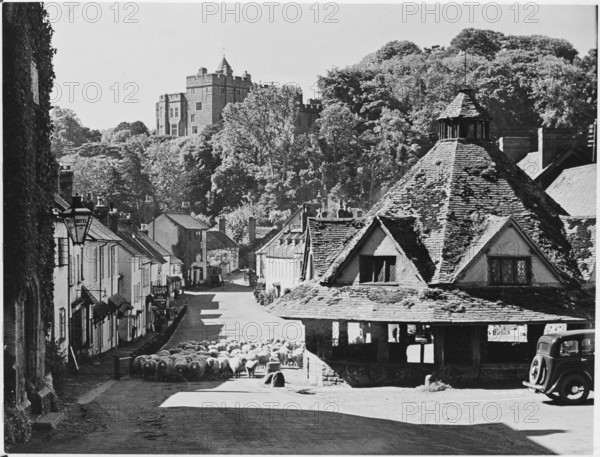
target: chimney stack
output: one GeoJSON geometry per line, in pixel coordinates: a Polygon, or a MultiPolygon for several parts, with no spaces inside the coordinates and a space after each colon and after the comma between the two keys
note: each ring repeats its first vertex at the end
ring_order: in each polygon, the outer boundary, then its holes
{"type": "Polygon", "coordinates": [[[523,159],[530,151],[529,141],[529,137],[501,137],[498,141],[499,149],[516,163],[523,159]]]}
{"type": "Polygon", "coordinates": [[[102,197],[97,197],[97,203],[94,209],[93,214],[102,224],[108,227],[109,224],[108,219],[109,208],[105,205],[104,205],[102,197]]]}
{"type": "Polygon", "coordinates": [[[71,202],[71,198],[73,194],[73,183],[74,173],[70,166],[61,166],[59,172],[58,192],[61,198],[62,198],[68,202],[71,202]]]}
{"type": "Polygon", "coordinates": [[[249,240],[250,244],[256,240],[256,220],[254,217],[250,217],[248,221],[249,240]]]}
{"type": "Polygon", "coordinates": [[[119,214],[114,207],[114,203],[110,203],[110,211],[108,214],[108,228],[115,233],[117,233],[119,228],[119,214]]]}
{"type": "Polygon", "coordinates": [[[220,217],[218,223],[219,227],[219,231],[223,233],[226,233],[226,220],[224,217],[220,217]]]}
{"type": "Polygon", "coordinates": [[[542,162],[541,167],[544,168],[551,164],[559,154],[567,150],[571,147],[575,145],[574,130],[565,128],[538,128],[538,150],[542,155],[542,162]]]}

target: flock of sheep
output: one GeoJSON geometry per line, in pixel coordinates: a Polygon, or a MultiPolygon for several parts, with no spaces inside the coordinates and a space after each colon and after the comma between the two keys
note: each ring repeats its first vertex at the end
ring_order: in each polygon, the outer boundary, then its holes
{"type": "Polygon", "coordinates": [[[303,344],[289,341],[273,340],[265,340],[259,343],[252,343],[241,341],[228,340],[220,342],[212,341],[190,341],[179,343],[176,348],[164,349],[155,354],[137,356],[133,362],[133,372],[147,379],[155,379],[165,381],[178,381],[209,380],[219,378],[240,377],[245,370],[248,377],[254,377],[257,367],[267,368],[267,363],[272,361],[279,362],[282,366],[293,366],[302,367],[302,363],[304,348],[303,344]]]}

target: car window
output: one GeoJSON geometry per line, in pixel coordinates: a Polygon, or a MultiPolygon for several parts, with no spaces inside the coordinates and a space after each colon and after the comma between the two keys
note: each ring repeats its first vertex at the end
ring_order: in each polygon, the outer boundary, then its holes
{"type": "Polygon", "coordinates": [[[560,356],[563,357],[574,356],[578,355],[579,351],[579,345],[577,340],[566,340],[561,343],[560,350],[560,356]]]}
{"type": "Polygon", "coordinates": [[[595,343],[594,339],[589,338],[585,338],[581,340],[581,351],[582,355],[594,355],[594,349],[595,343]]]}

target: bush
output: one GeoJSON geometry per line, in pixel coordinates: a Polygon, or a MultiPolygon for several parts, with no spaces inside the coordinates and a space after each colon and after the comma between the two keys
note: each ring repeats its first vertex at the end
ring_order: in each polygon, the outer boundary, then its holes
{"type": "Polygon", "coordinates": [[[66,351],[61,350],[59,343],[56,341],[46,340],[46,346],[45,359],[46,371],[52,374],[53,383],[55,390],[60,390],[64,385],[68,376],[68,359],[66,351]]]}
{"type": "Polygon", "coordinates": [[[13,407],[5,407],[4,412],[4,434],[5,446],[13,445],[19,443],[26,443],[31,437],[32,429],[32,425],[28,415],[24,410],[17,409],[13,407]]]}

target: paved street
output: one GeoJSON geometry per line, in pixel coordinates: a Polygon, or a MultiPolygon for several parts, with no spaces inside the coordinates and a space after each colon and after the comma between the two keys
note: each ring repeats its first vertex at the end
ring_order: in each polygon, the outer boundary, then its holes
{"type": "MultiPolygon", "coordinates": [[[[301,369],[284,369],[287,383],[286,388],[274,389],[263,385],[261,379],[245,378],[187,383],[167,383],[128,378],[114,384],[83,409],[78,406],[70,409],[67,418],[52,435],[39,436],[14,451],[32,453],[138,453],[333,454],[583,454],[592,452],[592,403],[582,406],[558,407],[524,389],[491,390],[475,389],[426,393],[415,389],[387,387],[366,389],[334,388],[316,388],[305,385],[301,369]]],[[[268,314],[255,302],[251,293],[237,281],[212,291],[185,294],[190,309],[167,346],[189,339],[215,338],[219,335],[236,337],[235,332],[257,337],[281,337],[292,328],[282,320],[268,314]]]]}

